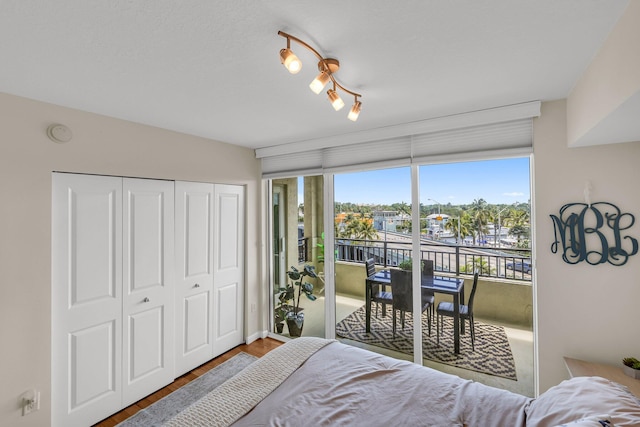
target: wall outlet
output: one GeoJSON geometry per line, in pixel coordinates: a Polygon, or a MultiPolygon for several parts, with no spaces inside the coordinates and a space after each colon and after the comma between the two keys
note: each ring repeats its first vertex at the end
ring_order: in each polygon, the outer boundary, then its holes
{"type": "Polygon", "coordinates": [[[21,406],[22,404],[22,417],[32,412],[36,411],[40,409],[40,392],[36,390],[31,390],[24,393],[21,397],[22,401],[21,406]]]}

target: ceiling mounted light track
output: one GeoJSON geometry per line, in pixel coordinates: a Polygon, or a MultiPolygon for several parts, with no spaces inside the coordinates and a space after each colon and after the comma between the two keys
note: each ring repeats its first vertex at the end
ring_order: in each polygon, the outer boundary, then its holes
{"type": "Polygon", "coordinates": [[[360,98],[361,94],[350,91],[336,81],[334,75],[339,69],[339,60],[332,58],[324,58],[313,48],[305,42],[293,36],[282,31],[278,31],[278,35],[287,39],[287,47],[280,50],[280,61],[291,74],[296,74],[302,69],[302,64],[299,58],[294,54],[290,48],[291,39],[309,50],[318,58],[318,69],[320,72],[309,86],[314,93],[319,94],[329,82],[332,82],[333,88],[328,90],[327,94],[333,108],[337,111],[344,107],[344,103],[335,89],[340,89],[354,97],[354,103],[347,117],[353,121],[357,121],[361,107],[361,103],[358,98],[360,98]]]}

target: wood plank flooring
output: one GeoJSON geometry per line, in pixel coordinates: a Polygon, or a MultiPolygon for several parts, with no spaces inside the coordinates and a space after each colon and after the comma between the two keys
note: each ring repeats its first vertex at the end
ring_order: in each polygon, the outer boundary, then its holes
{"type": "Polygon", "coordinates": [[[257,357],[261,357],[270,351],[282,344],[282,342],[269,338],[257,340],[248,345],[244,344],[237,347],[219,356],[174,380],[174,382],[148,396],[106,419],[94,425],[94,427],[112,427],[132,416],[136,413],[200,376],[239,353],[244,352],[257,357]]]}

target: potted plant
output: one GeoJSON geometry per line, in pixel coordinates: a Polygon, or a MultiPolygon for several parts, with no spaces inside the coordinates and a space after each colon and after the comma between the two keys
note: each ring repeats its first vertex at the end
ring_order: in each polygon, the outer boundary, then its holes
{"type": "Polygon", "coordinates": [[[282,303],[276,307],[274,315],[275,319],[275,325],[277,333],[282,333],[283,331],[286,313],[289,311],[287,305],[282,303]]]}
{"type": "Polygon", "coordinates": [[[274,321],[277,333],[282,333],[287,313],[293,311],[293,307],[290,303],[294,296],[294,287],[288,284],[286,287],[281,287],[275,290],[275,293],[279,303],[274,310],[274,321]]]}
{"type": "Polygon", "coordinates": [[[623,370],[625,374],[631,377],[636,379],[640,379],[640,361],[633,357],[627,357],[622,359],[623,365],[623,370]]]}
{"type": "Polygon", "coordinates": [[[288,327],[290,336],[297,337],[301,336],[304,320],[304,315],[300,307],[300,299],[303,293],[310,301],[315,301],[316,297],[313,293],[313,284],[308,282],[306,278],[318,278],[313,265],[305,265],[301,271],[292,266],[287,275],[290,281],[285,288],[281,288],[280,293],[278,297],[281,302],[280,311],[275,316],[279,316],[283,314],[288,327]]]}
{"type": "MultiPolygon", "coordinates": [[[[398,264],[398,268],[402,270],[412,271],[412,266],[413,266],[412,262],[412,258],[407,258],[403,260],[403,261],[398,264]]],[[[424,269],[424,260],[421,260],[421,270],[424,269]]]]}

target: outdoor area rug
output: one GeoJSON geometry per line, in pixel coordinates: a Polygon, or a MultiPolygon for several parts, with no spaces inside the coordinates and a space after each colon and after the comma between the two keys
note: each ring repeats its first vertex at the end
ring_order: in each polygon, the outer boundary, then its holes
{"type": "MultiPolygon", "coordinates": [[[[510,345],[503,327],[475,321],[475,351],[472,351],[469,327],[468,321],[465,325],[465,335],[461,335],[460,344],[460,355],[455,355],[454,350],[453,327],[453,318],[444,317],[444,329],[440,336],[440,345],[436,341],[435,317],[432,323],[431,336],[428,336],[428,328],[426,311],[422,316],[423,330],[423,358],[461,368],[501,377],[513,380],[517,380],[514,361],[510,345]]],[[[396,338],[393,337],[391,307],[387,306],[386,316],[375,317],[373,309],[371,317],[371,331],[368,335],[365,331],[365,307],[364,305],[336,325],[336,336],[345,338],[407,354],[413,354],[413,324],[410,313],[406,314],[404,331],[401,326],[399,311],[397,323],[396,338]]]]}
{"type": "Polygon", "coordinates": [[[163,424],[193,403],[203,397],[208,393],[255,361],[257,357],[241,352],[175,391],[161,399],[117,425],[117,427],[139,427],[158,426],[163,424]]]}

